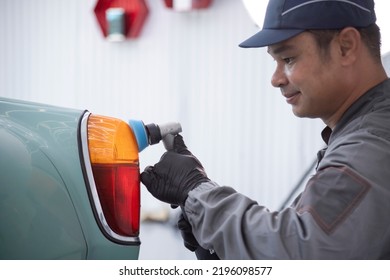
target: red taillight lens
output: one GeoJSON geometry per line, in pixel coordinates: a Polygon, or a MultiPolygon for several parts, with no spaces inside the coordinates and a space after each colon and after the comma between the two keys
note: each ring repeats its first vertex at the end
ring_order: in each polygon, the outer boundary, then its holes
{"type": "Polygon", "coordinates": [[[137,236],[139,232],[139,199],[140,195],[139,188],[139,168],[131,164],[127,165],[123,164],[119,165],[101,164],[93,164],[92,168],[100,200],[105,217],[112,230],[118,234],[128,236],[137,236]]]}
{"type": "Polygon", "coordinates": [[[128,124],[118,119],[94,115],[90,115],[88,119],[88,145],[89,153],[96,190],[103,214],[106,222],[112,231],[121,236],[135,237],[139,235],[140,209],[140,190],[138,148],[136,140],[128,124]]]}

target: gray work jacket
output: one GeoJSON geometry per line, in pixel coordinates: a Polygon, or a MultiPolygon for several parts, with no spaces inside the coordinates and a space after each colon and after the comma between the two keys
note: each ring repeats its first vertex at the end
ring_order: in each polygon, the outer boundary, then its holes
{"type": "Polygon", "coordinates": [[[349,108],[332,132],[328,127],[322,132],[327,148],[319,152],[317,171],[291,206],[279,212],[270,212],[266,207],[228,187],[220,187],[215,182],[204,183],[190,192],[184,208],[189,221],[193,228],[193,233],[202,247],[214,250],[221,259],[390,259],[390,80],[388,79],[367,92],[349,108]]]}

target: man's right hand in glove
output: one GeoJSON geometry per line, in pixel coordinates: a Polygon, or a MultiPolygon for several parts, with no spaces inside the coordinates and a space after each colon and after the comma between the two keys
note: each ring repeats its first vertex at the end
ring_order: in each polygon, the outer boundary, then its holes
{"type": "Polygon", "coordinates": [[[187,148],[181,135],[175,136],[173,150],[167,152],[163,155],[158,163],[153,166],[146,167],[144,171],[141,174],[141,180],[151,194],[158,199],[169,204],[183,206],[188,196],[188,192],[200,185],[201,183],[210,181],[207,176],[200,162],[187,148]]]}

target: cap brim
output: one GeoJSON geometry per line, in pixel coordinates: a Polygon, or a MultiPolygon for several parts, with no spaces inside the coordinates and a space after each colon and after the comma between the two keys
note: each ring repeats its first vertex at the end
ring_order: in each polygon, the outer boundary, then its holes
{"type": "Polygon", "coordinates": [[[240,47],[245,48],[254,48],[267,46],[275,44],[281,42],[299,34],[303,32],[305,30],[291,29],[287,29],[283,30],[277,29],[263,29],[251,37],[239,44],[240,47]]]}

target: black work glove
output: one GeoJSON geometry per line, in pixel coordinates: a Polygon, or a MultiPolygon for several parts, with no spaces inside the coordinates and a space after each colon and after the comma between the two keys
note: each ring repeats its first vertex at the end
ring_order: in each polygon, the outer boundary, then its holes
{"type": "Polygon", "coordinates": [[[151,194],[158,199],[169,204],[183,206],[188,196],[189,191],[190,191],[204,182],[208,182],[209,180],[199,160],[189,151],[185,145],[181,135],[177,135],[174,139],[173,149],[163,154],[159,162],[152,167],[150,166],[145,168],[144,172],[141,173],[141,180],[151,194]]]}
{"type": "Polygon", "coordinates": [[[197,259],[202,260],[218,260],[220,259],[217,254],[201,247],[195,238],[192,232],[192,227],[190,223],[188,222],[183,213],[181,213],[178,222],[178,227],[181,233],[184,242],[184,246],[189,250],[193,252],[195,252],[197,259]]]}

